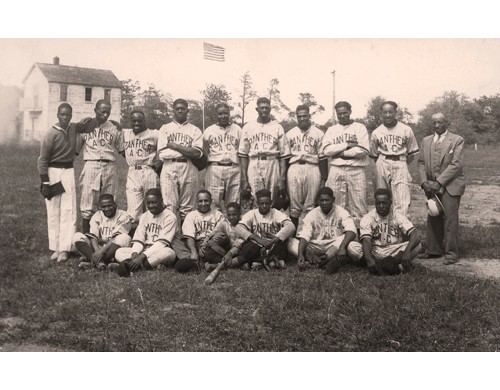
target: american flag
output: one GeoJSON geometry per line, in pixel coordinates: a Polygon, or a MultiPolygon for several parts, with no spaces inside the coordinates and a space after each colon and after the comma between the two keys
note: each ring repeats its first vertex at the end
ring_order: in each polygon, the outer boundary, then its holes
{"type": "Polygon", "coordinates": [[[208,43],[203,42],[203,47],[204,59],[209,60],[222,62],[226,61],[225,60],[224,56],[225,48],[208,43]]]}

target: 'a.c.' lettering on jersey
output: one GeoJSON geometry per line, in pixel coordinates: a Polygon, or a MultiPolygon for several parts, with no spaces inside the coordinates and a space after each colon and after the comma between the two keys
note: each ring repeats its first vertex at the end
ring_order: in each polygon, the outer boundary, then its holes
{"type": "Polygon", "coordinates": [[[101,128],[97,128],[92,131],[93,132],[83,134],[83,140],[87,143],[92,142],[94,147],[99,145],[103,146],[107,145],[106,144],[106,143],[110,144],[112,143],[114,138],[112,134],[110,134],[107,130],[99,129],[101,128]]]}
{"type": "Polygon", "coordinates": [[[150,143],[146,140],[135,139],[133,140],[127,141],[125,144],[125,149],[129,156],[134,156],[134,154],[139,157],[143,157],[145,156],[144,151],[147,155],[154,151],[154,145],[150,143]],[[128,148],[129,149],[131,150],[127,152],[128,148]]]}
{"type": "Polygon", "coordinates": [[[253,134],[249,140],[250,145],[251,149],[256,150],[266,150],[270,148],[271,147],[267,144],[273,145],[277,145],[278,143],[278,139],[272,135],[271,134],[263,133],[256,133],[258,134],[253,134]]]}

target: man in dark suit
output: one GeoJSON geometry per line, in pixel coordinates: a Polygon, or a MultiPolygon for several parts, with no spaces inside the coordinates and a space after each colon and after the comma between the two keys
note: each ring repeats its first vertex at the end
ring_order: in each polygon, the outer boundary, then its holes
{"type": "Polygon", "coordinates": [[[458,259],[458,215],[461,196],[465,189],[465,182],[463,172],[463,154],[464,138],[447,130],[449,123],[443,113],[435,113],[432,117],[435,134],[423,138],[418,163],[421,186],[428,198],[438,196],[443,206],[444,212],[437,216],[428,216],[427,223],[427,251],[425,255],[420,256],[420,258],[436,258],[445,255],[445,264],[455,264],[458,259]]]}

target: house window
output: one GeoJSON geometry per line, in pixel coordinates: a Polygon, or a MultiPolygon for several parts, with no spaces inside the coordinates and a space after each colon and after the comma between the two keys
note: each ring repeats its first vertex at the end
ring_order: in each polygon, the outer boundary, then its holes
{"type": "Polygon", "coordinates": [[[91,102],[92,100],[92,88],[90,87],[86,87],[85,90],[85,101],[87,102],[91,102]]]}
{"type": "Polygon", "coordinates": [[[104,100],[107,100],[105,101],[110,102],[111,92],[111,90],[109,89],[104,89],[104,100]]]}
{"type": "Polygon", "coordinates": [[[60,85],[60,101],[64,101],[63,102],[67,101],[67,98],[68,86],[64,84],[62,85],[60,85]]]}

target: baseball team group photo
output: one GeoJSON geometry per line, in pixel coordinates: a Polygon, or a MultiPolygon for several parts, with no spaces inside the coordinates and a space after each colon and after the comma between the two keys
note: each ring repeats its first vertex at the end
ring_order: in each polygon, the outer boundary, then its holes
{"type": "MultiPolygon", "coordinates": [[[[143,76],[115,60],[122,54],[115,40],[102,40],[103,49],[115,50],[105,64],[98,58],[64,63],[69,44],[89,47],[85,40],[38,41],[44,53],[58,49],[65,55],[36,58],[24,65],[19,86],[0,81],[0,102],[6,123],[1,140],[3,255],[0,277],[0,345],[4,351],[495,351],[500,339],[500,260],[496,238],[500,233],[500,153],[500,83],[496,80],[470,80],[466,64],[423,78],[439,59],[419,59],[423,74],[412,74],[402,57],[365,75],[355,64],[366,56],[376,57],[392,44],[394,59],[402,48],[412,46],[415,54],[445,52],[449,60],[460,56],[464,47],[487,57],[482,78],[500,61],[498,40],[408,40],[402,41],[354,40],[218,40],[156,40],[154,45],[187,52],[200,70],[197,81],[189,78],[189,72],[157,79],[154,71],[143,76]],[[273,68],[273,61],[281,61],[288,48],[299,46],[315,60],[330,61],[326,48],[336,54],[330,64],[308,67],[273,68]],[[247,56],[265,52],[266,65],[243,60],[247,56]],[[347,48],[354,48],[350,59],[336,59],[347,48]]],[[[31,42],[5,41],[5,50],[15,52],[31,42]]],[[[135,51],[138,42],[119,41],[135,51]]],[[[153,40],[143,40],[144,56],[153,40]]],[[[180,58],[171,68],[185,66],[180,58]]]]}

